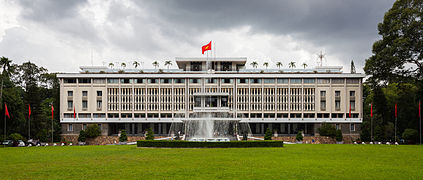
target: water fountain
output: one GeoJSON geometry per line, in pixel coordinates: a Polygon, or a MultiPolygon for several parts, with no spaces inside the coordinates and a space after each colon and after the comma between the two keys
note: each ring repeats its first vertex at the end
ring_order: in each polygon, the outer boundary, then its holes
{"type": "MultiPolygon", "coordinates": [[[[212,78],[203,78],[201,90],[201,99],[202,105],[200,108],[199,112],[195,112],[192,114],[181,123],[172,123],[171,128],[170,126],[169,134],[172,139],[179,139],[193,141],[214,141],[212,142],[220,141],[241,140],[245,136],[252,133],[248,123],[240,123],[240,119],[233,118],[233,114],[229,113],[229,108],[225,111],[214,111],[209,109],[208,112],[206,108],[214,107],[219,108],[218,105],[210,104],[206,103],[206,101],[210,103],[212,100],[216,101],[222,98],[220,95],[216,98],[216,94],[210,93],[206,93],[206,86],[205,88],[206,81],[210,81],[212,78]]],[[[210,63],[207,59],[206,66],[208,70],[204,72],[208,74],[212,74],[215,72],[210,67],[210,63]]]]}

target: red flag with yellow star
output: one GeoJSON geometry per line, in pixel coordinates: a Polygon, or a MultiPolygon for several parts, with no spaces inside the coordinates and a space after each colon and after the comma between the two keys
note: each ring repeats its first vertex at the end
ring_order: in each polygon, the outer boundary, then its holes
{"type": "Polygon", "coordinates": [[[211,41],[206,45],[202,46],[202,53],[203,55],[205,51],[211,50],[211,41]]]}

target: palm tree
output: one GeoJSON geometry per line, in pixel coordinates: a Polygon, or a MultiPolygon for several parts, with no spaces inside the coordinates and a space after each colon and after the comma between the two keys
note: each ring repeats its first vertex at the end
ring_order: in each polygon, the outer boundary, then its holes
{"type": "Polygon", "coordinates": [[[136,69],[139,65],[140,67],[140,63],[136,61],[135,62],[134,60],[133,65],[135,68],[136,69]]]}
{"type": "Polygon", "coordinates": [[[111,62],[111,63],[108,64],[108,66],[112,69],[114,65],[115,64],[111,62]]]}
{"type": "Polygon", "coordinates": [[[308,65],[304,62],[302,65],[304,68],[305,69],[308,65]]]}
{"type": "Polygon", "coordinates": [[[264,62],[263,65],[264,67],[265,65],[266,69],[268,68],[269,64],[268,62],[264,62]]]}
{"type": "Polygon", "coordinates": [[[159,68],[159,63],[156,61],[155,60],[152,64],[155,68],[156,70],[158,66],[159,68]]]}
{"type": "Polygon", "coordinates": [[[121,65],[121,67],[125,68],[126,67],[126,63],[122,62],[121,65]]]}
{"type": "Polygon", "coordinates": [[[258,64],[256,61],[253,61],[250,65],[254,67],[252,68],[257,68],[258,64]]]}
{"type": "Polygon", "coordinates": [[[5,57],[1,57],[0,60],[0,66],[3,70],[2,69],[2,74],[8,77],[11,75],[13,68],[13,66],[11,64],[12,61],[5,57]]]}
{"type": "Polygon", "coordinates": [[[169,61],[165,61],[164,65],[168,67],[169,70],[169,66],[173,65],[172,64],[172,61],[168,60],[169,61]]]}
{"type": "Polygon", "coordinates": [[[296,67],[295,62],[290,62],[289,64],[289,68],[293,68],[292,69],[296,67]]]}
{"type": "Polygon", "coordinates": [[[282,62],[277,62],[276,65],[280,70],[281,65],[282,67],[282,62]]]}

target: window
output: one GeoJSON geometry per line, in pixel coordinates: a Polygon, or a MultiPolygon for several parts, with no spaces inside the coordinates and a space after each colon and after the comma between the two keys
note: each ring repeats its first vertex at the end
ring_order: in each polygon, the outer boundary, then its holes
{"type": "Polygon", "coordinates": [[[148,78],[147,83],[149,83],[153,84],[158,83],[158,79],[149,79],[148,78]]]}
{"type": "Polygon", "coordinates": [[[101,97],[102,95],[102,91],[97,91],[97,96],[101,97]]]}
{"type": "Polygon", "coordinates": [[[326,91],[320,91],[320,97],[322,98],[326,97],[326,91]]]}
{"type": "Polygon", "coordinates": [[[97,100],[97,109],[100,110],[102,109],[102,101],[101,100],[97,100]]]}
{"type": "Polygon", "coordinates": [[[332,79],[332,84],[344,84],[344,79],[332,79]]]}
{"type": "Polygon", "coordinates": [[[196,84],[194,83],[200,83],[200,79],[190,79],[190,83],[196,84]]]}
{"type": "Polygon", "coordinates": [[[350,91],[350,96],[353,97],[355,96],[355,91],[350,91]]]}
{"type": "Polygon", "coordinates": [[[76,79],[74,78],[65,78],[64,81],[64,83],[76,83],[76,79]]]}
{"type": "Polygon", "coordinates": [[[353,100],[350,101],[351,111],[355,111],[355,101],[353,100]]]}
{"type": "Polygon", "coordinates": [[[201,107],[201,98],[199,97],[195,97],[194,102],[194,107],[201,107]]]}
{"type": "Polygon", "coordinates": [[[233,79],[225,78],[226,79],[221,79],[221,83],[233,83],[233,79]]]}
{"type": "Polygon", "coordinates": [[[304,84],[314,84],[315,83],[315,79],[304,79],[304,84]]]}
{"type": "Polygon", "coordinates": [[[232,63],[230,62],[221,62],[221,71],[232,71],[232,63]]]}
{"type": "Polygon", "coordinates": [[[191,62],[191,71],[202,71],[202,62],[191,62]]]}
{"type": "Polygon", "coordinates": [[[317,79],[317,83],[320,84],[329,84],[330,83],[330,79],[317,79]]]}
{"type": "Polygon", "coordinates": [[[107,83],[112,84],[118,84],[119,83],[119,79],[107,79],[107,83]]]}
{"type": "Polygon", "coordinates": [[[293,84],[301,84],[302,83],[302,79],[290,79],[290,83],[293,84]]]}
{"type": "Polygon", "coordinates": [[[89,113],[79,113],[78,116],[80,118],[91,118],[91,114],[89,113]]]}
{"type": "Polygon", "coordinates": [[[74,114],[72,113],[64,113],[64,118],[74,118],[74,114]]]}
{"type": "Polygon", "coordinates": [[[68,96],[72,97],[73,95],[73,91],[68,91],[67,94],[68,92],[68,96]]]}
{"type": "Polygon", "coordinates": [[[336,124],[336,130],[339,130],[340,129],[339,124],[336,124]]]}
{"type": "Polygon", "coordinates": [[[87,91],[82,91],[82,96],[86,97],[88,93],[87,91]]]}
{"type": "Polygon", "coordinates": [[[93,83],[96,84],[105,84],[105,79],[93,79],[93,83]]]}
{"type": "Polygon", "coordinates": [[[88,105],[88,104],[87,100],[83,100],[82,103],[82,107],[83,109],[87,109],[88,105]]]}
{"type": "Polygon", "coordinates": [[[82,130],[86,130],[87,128],[87,124],[83,124],[82,130]]]}
{"type": "Polygon", "coordinates": [[[140,84],[144,83],[146,81],[143,79],[135,79],[135,83],[140,84]]]}
{"type": "Polygon", "coordinates": [[[243,84],[248,84],[248,79],[238,79],[238,83],[243,84]]]}
{"type": "Polygon", "coordinates": [[[87,78],[81,78],[77,80],[80,82],[79,83],[83,84],[87,84],[91,83],[91,79],[87,78]]]}
{"type": "Polygon", "coordinates": [[[73,125],[72,124],[68,124],[67,132],[68,131],[73,131],[73,125]]]}
{"type": "Polygon", "coordinates": [[[93,113],[93,118],[105,118],[105,114],[103,113],[93,113]]]}
{"type": "Polygon", "coordinates": [[[351,131],[355,131],[355,124],[350,124],[350,129],[351,131]]]}
{"type": "Polygon", "coordinates": [[[177,84],[181,84],[185,83],[185,79],[174,79],[174,83],[177,84]]]}
{"type": "Polygon", "coordinates": [[[255,78],[253,79],[251,79],[251,83],[258,84],[262,83],[261,82],[261,79],[255,78]]]}
{"type": "Polygon", "coordinates": [[[335,97],[340,97],[340,91],[335,91],[335,97]]]}
{"type": "Polygon", "coordinates": [[[323,99],[320,103],[320,107],[321,111],[325,111],[326,109],[326,101],[324,100],[323,99]]]}
{"type": "Polygon", "coordinates": [[[172,81],[172,79],[161,79],[161,83],[164,84],[170,84],[172,81]]]}
{"type": "Polygon", "coordinates": [[[335,110],[338,111],[340,110],[340,102],[341,101],[337,100],[335,102],[335,110]]]}
{"type": "Polygon", "coordinates": [[[68,106],[68,110],[71,109],[73,109],[73,101],[69,101],[67,102],[68,106]]]}
{"type": "Polygon", "coordinates": [[[359,84],[359,79],[347,79],[346,83],[347,81],[347,84],[359,84]]]}
{"type": "Polygon", "coordinates": [[[264,79],[264,83],[267,84],[274,84],[275,83],[275,79],[264,79]]]}
{"type": "Polygon", "coordinates": [[[288,84],[289,80],[287,79],[279,79],[277,80],[278,84],[288,84]]]}
{"type": "Polygon", "coordinates": [[[217,83],[217,79],[213,78],[209,78],[208,80],[207,78],[207,83],[209,84],[213,84],[217,83]]]}
{"type": "Polygon", "coordinates": [[[121,83],[126,84],[131,84],[132,83],[132,79],[126,78],[122,79],[120,79],[121,83]]]}

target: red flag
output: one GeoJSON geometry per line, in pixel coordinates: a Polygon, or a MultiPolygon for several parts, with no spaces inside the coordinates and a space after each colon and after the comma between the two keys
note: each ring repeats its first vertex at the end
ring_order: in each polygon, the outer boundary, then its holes
{"type": "Polygon", "coordinates": [[[205,51],[211,50],[211,41],[206,45],[202,46],[202,53],[203,55],[205,51]]]}
{"type": "Polygon", "coordinates": [[[370,114],[371,112],[371,117],[373,117],[373,107],[371,103],[371,110],[370,114]]]}
{"type": "Polygon", "coordinates": [[[395,116],[397,119],[397,104],[395,104],[395,116]]]}
{"type": "Polygon", "coordinates": [[[54,109],[53,104],[51,107],[52,119],[53,121],[54,115],[54,109]]]}
{"type": "Polygon", "coordinates": [[[351,118],[351,104],[350,102],[349,111],[349,118],[351,118]]]}
{"type": "Polygon", "coordinates": [[[76,114],[75,107],[74,105],[74,120],[76,118],[76,114]]]}
{"type": "Polygon", "coordinates": [[[421,101],[419,99],[419,110],[418,117],[422,116],[421,115],[421,101]]]}
{"type": "Polygon", "coordinates": [[[10,117],[6,103],[5,104],[5,114],[10,120],[10,117]]]}
{"type": "Polygon", "coordinates": [[[29,112],[28,117],[29,118],[30,118],[31,112],[31,108],[29,103],[28,105],[29,109],[28,114],[29,112]]]}

